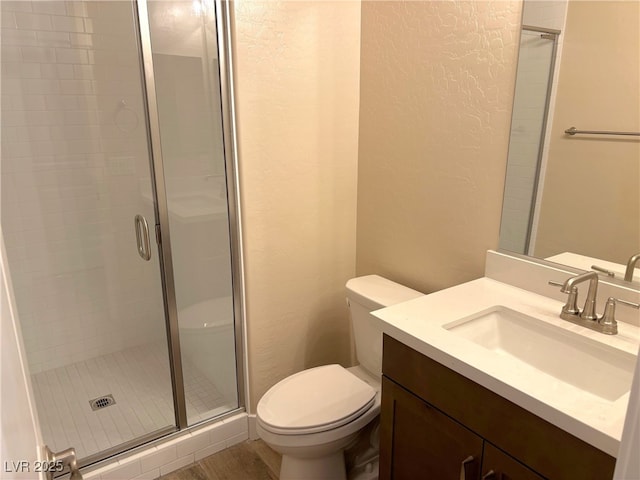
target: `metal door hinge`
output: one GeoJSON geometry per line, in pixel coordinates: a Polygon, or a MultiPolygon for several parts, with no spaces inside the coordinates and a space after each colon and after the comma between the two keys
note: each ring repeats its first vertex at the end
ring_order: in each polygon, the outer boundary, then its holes
{"type": "Polygon", "coordinates": [[[52,452],[45,444],[44,449],[44,453],[45,461],[48,467],[45,474],[47,480],[53,480],[55,473],[62,472],[68,467],[70,475],[68,480],[82,480],[82,478],[77,461],[76,453],[74,448],[69,448],[59,452],[52,452]]]}

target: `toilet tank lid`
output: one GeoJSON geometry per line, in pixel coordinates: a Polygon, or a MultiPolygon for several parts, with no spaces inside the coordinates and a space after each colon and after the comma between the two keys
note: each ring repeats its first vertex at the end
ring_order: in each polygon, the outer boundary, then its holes
{"type": "Polygon", "coordinates": [[[425,295],[422,293],[382,277],[377,275],[367,275],[348,280],[346,284],[348,298],[366,307],[371,310],[374,310],[410,300],[425,295]]]}

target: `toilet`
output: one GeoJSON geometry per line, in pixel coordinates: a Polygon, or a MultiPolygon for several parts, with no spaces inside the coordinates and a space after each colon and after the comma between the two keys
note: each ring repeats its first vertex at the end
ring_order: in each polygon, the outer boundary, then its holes
{"type": "Polygon", "coordinates": [[[381,388],[382,342],[381,321],[370,315],[371,311],[419,297],[423,294],[376,275],[369,275],[349,280],[346,285],[349,310],[354,334],[358,366],[347,368],[334,364],[307,369],[283,379],[266,392],[257,405],[257,432],[264,442],[282,455],[280,480],[373,480],[378,478],[377,469],[378,438],[376,424],[369,425],[379,417],[381,388]],[[344,450],[360,444],[368,442],[369,449],[357,457],[352,469],[347,475],[344,450]],[[359,437],[362,431],[367,431],[368,438],[359,437]]]}

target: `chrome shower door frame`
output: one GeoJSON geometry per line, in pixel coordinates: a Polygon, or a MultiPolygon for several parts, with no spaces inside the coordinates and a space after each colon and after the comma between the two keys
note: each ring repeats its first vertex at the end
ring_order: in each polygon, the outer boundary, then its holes
{"type": "Polygon", "coordinates": [[[533,256],[532,234],[538,220],[539,212],[538,206],[540,201],[541,192],[543,164],[547,139],[547,129],[550,121],[549,114],[551,106],[552,94],[555,88],[553,81],[556,70],[556,64],[558,48],[558,42],[561,31],[556,29],[544,28],[527,25],[522,25],[521,31],[529,31],[541,33],[546,39],[551,40],[553,44],[549,68],[548,83],[545,100],[544,113],[541,128],[541,133],[539,141],[535,179],[533,187],[532,201],[527,228],[526,241],[524,250],[526,254],[533,256]]]}
{"type": "MultiPolygon", "coordinates": [[[[188,424],[179,333],[178,314],[169,222],[169,213],[160,132],[160,124],[156,93],[148,5],[148,0],[136,0],[143,74],[143,87],[145,95],[149,133],[149,150],[151,154],[151,169],[156,218],[155,233],[160,255],[160,265],[164,296],[164,303],[176,423],[179,430],[187,429],[188,424]]],[[[240,230],[240,220],[235,137],[229,26],[230,14],[227,2],[216,0],[217,43],[220,66],[223,138],[225,161],[225,179],[227,185],[233,285],[236,371],[236,383],[238,394],[238,410],[245,410],[243,343],[244,284],[240,230]]]]}
{"type": "Polygon", "coordinates": [[[245,350],[246,346],[244,325],[245,297],[244,265],[243,261],[241,209],[239,181],[238,153],[234,95],[232,41],[231,27],[232,23],[232,10],[233,0],[215,0],[217,35],[221,89],[222,122],[225,163],[225,177],[228,195],[228,206],[233,288],[233,301],[236,361],[236,376],[239,410],[245,411],[247,390],[246,379],[245,350]]]}
{"type": "Polygon", "coordinates": [[[143,87],[146,103],[146,113],[149,132],[149,149],[151,156],[151,170],[156,221],[155,227],[156,237],[160,254],[160,267],[162,279],[165,315],[166,322],[171,375],[176,424],[180,430],[187,427],[187,418],[182,365],[180,349],[178,318],[170,237],[169,230],[169,217],[160,134],[160,128],[156,92],[147,0],[136,0],[143,78],[143,87]]]}

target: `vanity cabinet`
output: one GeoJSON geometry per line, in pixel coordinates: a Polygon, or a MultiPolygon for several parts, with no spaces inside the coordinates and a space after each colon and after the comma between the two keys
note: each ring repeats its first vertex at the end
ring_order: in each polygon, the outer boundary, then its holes
{"type": "Polygon", "coordinates": [[[483,469],[482,480],[543,480],[544,478],[526,466],[516,460],[488,442],[485,442],[482,460],[483,469]]]}
{"type": "Polygon", "coordinates": [[[422,479],[429,480],[544,480],[607,480],[613,477],[615,458],[586,443],[561,429],[386,335],[384,342],[380,443],[380,480],[422,479]]]}
{"type": "MultiPolygon", "coordinates": [[[[387,478],[406,479],[431,478],[436,479],[458,479],[463,461],[471,456],[475,459],[482,458],[483,442],[482,438],[411,393],[384,377],[383,391],[385,396],[383,411],[392,413],[393,425],[393,451],[392,474],[387,478]],[[388,404],[392,408],[385,408],[388,404]]],[[[478,461],[472,460],[465,464],[467,479],[477,479],[479,471],[478,461]]],[[[382,420],[387,421],[386,415],[382,420]]]]}

